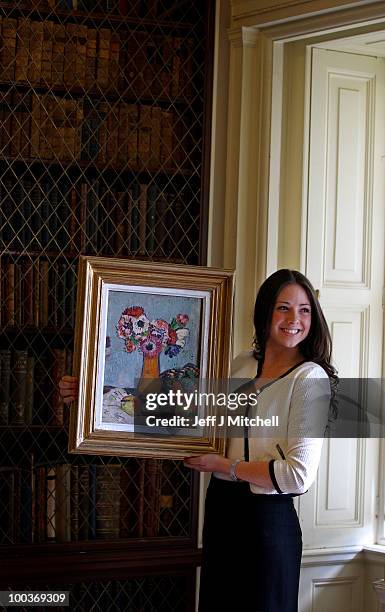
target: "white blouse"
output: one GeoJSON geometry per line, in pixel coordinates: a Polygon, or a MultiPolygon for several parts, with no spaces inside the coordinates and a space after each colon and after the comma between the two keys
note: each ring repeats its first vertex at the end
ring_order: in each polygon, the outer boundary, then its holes
{"type": "MultiPolygon", "coordinates": [[[[270,382],[258,380],[257,386],[262,382],[256,406],[250,409],[250,417],[259,416],[262,420],[269,419],[274,423],[273,416],[278,416],[278,426],[260,426],[248,427],[249,461],[268,461],[272,485],[266,488],[250,483],[251,491],[258,494],[301,494],[306,492],[315,479],[320,459],[324,434],[328,418],[330,399],[330,384],[328,376],[321,366],[312,362],[305,362],[281,377],[270,382]]],[[[237,437],[230,440],[227,456],[231,459],[244,459],[244,438],[237,437]]],[[[255,377],[256,361],[250,356],[253,361],[243,360],[240,368],[233,372],[233,377],[246,376],[248,368],[254,368],[255,377]]],[[[213,473],[218,478],[229,479],[228,475],[213,473]]]]}

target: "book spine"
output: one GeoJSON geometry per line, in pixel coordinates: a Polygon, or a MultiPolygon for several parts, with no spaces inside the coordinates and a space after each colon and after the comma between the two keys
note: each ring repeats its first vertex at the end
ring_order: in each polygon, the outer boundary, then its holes
{"type": "Polygon", "coordinates": [[[34,326],[38,327],[40,323],[40,285],[40,263],[38,259],[33,262],[33,310],[34,326]]]}
{"type": "Polygon", "coordinates": [[[79,503],[79,509],[78,513],[79,517],[79,527],[78,534],[79,540],[86,540],[89,536],[90,514],[90,492],[89,488],[90,484],[89,473],[89,469],[87,465],[79,465],[78,470],[79,503]]]}
{"type": "Polygon", "coordinates": [[[120,497],[119,536],[121,538],[126,538],[131,536],[134,532],[134,527],[136,520],[134,512],[134,502],[135,491],[132,493],[132,484],[133,480],[130,471],[130,459],[127,464],[122,465],[120,475],[120,497]]]}
{"type": "Polygon", "coordinates": [[[168,36],[163,38],[161,47],[162,51],[162,69],[160,73],[160,79],[162,86],[162,94],[166,96],[171,95],[171,88],[173,69],[173,37],[168,36]]]}
{"type": "Polygon", "coordinates": [[[107,123],[108,119],[109,105],[104,102],[100,102],[98,106],[98,137],[98,161],[102,163],[106,163],[108,159],[107,155],[108,129],[107,123]]]}
{"type": "Polygon", "coordinates": [[[64,25],[55,24],[53,32],[52,59],[52,85],[62,85],[64,82],[64,68],[65,56],[66,34],[66,29],[64,25]]]}
{"type": "Polygon", "coordinates": [[[46,493],[45,513],[45,521],[46,540],[49,542],[55,542],[56,538],[56,466],[46,467],[45,474],[46,486],[45,495],[46,493]]]}
{"type": "Polygon", "coordinates": [[[77,37],[76,40],[76,53],[75,76],[76,86],[83,88],[86,86],[87,52],[88,30],[87,26],[82,25],[78,25],[76,32],[77,37]]]}
{"type": "Polygon", "coordinates": [[[77,31],[77,24],[68,23],[66,26],[66,38],[64,54],[64,82],[67,87],[70,87],[76,84],[76,55],[77,51],[76,47],[77,31]]]}
{"type": "Polygon", "coordinates": [[[12,123],[13,101],[13,96],[14,92],[12,90],[7,92],[6,92],[3,98],[3,111],[2,148],[2,153],[5,157],[10,155],[10,144],[12,137],[12,123]]]}
{"type": "Polygon", "coordinates": [[[160,518],[159,525],[159,535],[173,536],[173,527],[178,521],[174,521],[176,513],[174,498],[174,491],[172,481],[172,463],[168,460],[161,460],[161,475],[159,509],[160,518]]]}
{"type": "Polygon", "coordinates": [[[148,188],[147,184],[140,184],[140,192],[139,209],[140,213],[139,230],[139,248],[140,254],[145,255],[146,253],[146,243],[147,221],[147,192],[148,188]]]}
{"type": "Polygon", "coordinates": [[[26,82],[28,78],[30,58],[30,38],[31,34],[30,30],[31,24],[30,19],[22,17],[18,19],[17,34],[17,45],[15,71],[15,80],[26,82]]]}
{"type": "Polygon", "coordinates": [[[13,81],[15,77],[16,37],[17,39],[17,20],[10,18],[2,18],[2,46],[0,54],[1,70],[0,79],[4,81],[13,81]]]}
{"type": "Polygon", "coordinates": [[[31,327],[34,323],[33,291],[33,262],[29,260],[24,260],[22,264],[23,272],[23,281],[24,285],[23,292],[23,301],[24,323],[25,327],[31,327]]]}
{"type": "Polygon", "coordinates": [[[0,425],[7,425],[9,421],[10,386],[11,370],[11,351],[8,349],[0,349],[0,425]]]}
{"type": "Polygon", "coordinates": [[[127,149],[127,161],[130,169],[136,170],[138,163],[138,123],[139,119],[138,106],[134,104],[127,105],[128,109],[128,126],[127,149]]]}
{"type": "Polygon", "coordinates": [[[120,63],[120,56],[121,44],[119,34],[116,32],[112,32],[111,34],[109,54],[108,89],[113,91],[116,90],[119,81],[120,63]]]}
{"type": "MultiPolygon", "coordinates": [[[[114,212],[114,223],[115,227],[114,242],[114,250],[116,255],[119,256],[126,254],[126,241],[128,237],[127,225],[126,204],[126,192],[119,192],[117,195],[117,203],[114,212]]],[[[128,249],[129,252],[129,246],[128,249]]]]}
{"type": "Polygon", "coordinates": [[[44,327],[48,325],[49,311],[48,312],[49,294],[49,262],[45,260],[40,260],[40,291],[39,314],[39,326],[44,327]]]}
{"type": "Polygon", "coordinates": [[[155,233],[157,217],[156,216],[156,211],[157,201],[159,194],[159,188],[155,183],[151,183],[148,187],[147,192],[147,205],[146,228],[146,250],[148,255],[152,256],[154,252],[155,248],[155,233]]]}
{"type": "Polygon", "coordinates": [[[144,524],[145,502],[145,460],[140,460],[137,473],[138,479],[138,494],[137,498],[136,527],[136,537],[144,537],[144,524]]]}
{"type": "Polygon", "coordinates": [[[163,167],[170,169],[173,167],[173,112],[171,111],[161,110],[161,135],[160,156],[160,160],[163,167]]]}
{"type": "Polygon", "coordinates": [[[31,543],[33,540],[33,534],[32,529],[33,525],[32,518],[33,514],[32,510],[33,506],[33,466],[29,466],[19,470],[19,490],[17,503],[19,508],[18,517],[19,524],[17,528],[19,532],[18,540],[22,543],[31,543]]]}
{"type": "Polygon", "coordinates": [[[160,107],[152,107],[151,112],[151,138],[150,161],[150,168],[158,168],[160,164],[161,158],[160,152],[161,142],[161,124],[162,112],[160,107]]]}
{"type": "Polygon", "coordinates": [[[105,90],[108,88],[109,78],[110,49],[111,34],[111,30],[104,28],[100,28],[98,32],[97,64],[96,77],[97,83],[100,89],[105,90]]]}
{"type": "Polygon", "coordinates": [[[131,200],[131,230],[132,228],[131,237],[131,242],[130,249],[131,253],[135,253],[139,250],[140,216],[140,202],[141,186],[136,180],[132,185],[128,195],[131,200]]]}
{"type": "Polygon", "coordinates": [[[107,157],[114,165],[117,161],[118,151],[119,125],[119,105],[115,105],[110,108],[107,117],[107,124],[108,138],[106,147],[107,157]]]}
{"type": "Polygon", "coordinates": [[[19,263],[14,265],[15,278],[14,276],[14,321],[16,326],[20,328],[22,325],[23,300],[22,291],[22,280],[21,267],[19,263]]]}
{"type": "Polygon", "coordinates": [[[32,356],[27,356],[26,371],[26,382],[25,401],[24,418],[25,424],[30,425],[32,422],[33,409],[34,387],[34,376],[35,358],[32,356]]]}
{"type": "Polygon", "coordinates": [[[159,257],[166,257],[169,249],[169,229],[167,221],[168,205],[167,193],[163,191],[159,194],[156,205],[156,213],[155,236],[155,254],[159,257]]]}
{"type": "Polygon", "coordinates": [[[70,484],[71,468],[70,464],[57,464],[56,469],[55,512],[56,542],[69,542],[71,538],[70,493],[70,484]]]}
{"type": "Polygon", "coordinates": [[[88,535],[90,539],[96,539],[96,465],[89,465],[89,500],[88,529],[89,527],[88,535]]]}
{"type": "Polygon", "coordinates": [[[87,33],[86,52],[85,86],[87,91],[91,90],[95,88],[96,76],[97,54],[97,30],[93,29],[88,29],[87,33]]]}
{"type": "Polygon", "coordinates": [[[145,497],[144,530],[144,535],[148,537],[154,537],[158,535],[159,530],[160,508],[160,493],[161,471],[161,465],[158,459],[146,459],[146,465],[145,469],[146,473],[146,479],[144,495],[145,497]]]}
{"type": "MultiPolygon", "coordinates": [[[[32,102],[32,93],[26,93],[23,97],[20,108],[20,143],[19,154],[24,157],[30,157],[31,124],[32,102]]],[[[30,231],[28,227],[25,231],[30,231]]]]}
{"type": "Polygon", "coordinates": [[[52,74],[53,52],[54,30],[55,24],[51,21],[44,21],[43,26],[42,56],[41,63],[41,79],[46,85],[50,85],[52,82],[52,74]]]}
{"type": "Polygon", "coordinates": [[[71,465],[70,484],[70,506],[71,528],[71,541],[79,541],[79,465],[71,465]]]}
{"type": "Polygon", "coordinates": [[[29,66],[28,77],[29,82],[34,83],[39,83],[41,79],[42,58],[43,48],[43,22],[31,21],[30,55],[31,58],[29,66]]]}
{"type": "Polygon", "coordinates": [[[40,119],[41,105],[40,96],[34,92],[32,95],[32,106],[31,129],[31,135],[30,152],[32,157],[39,157],[40,153],[40,119]]]}
{"type": "Polygon", "coordinates": [[[76,279],[75,270],[73,265],[68,265],[66,269],[65,276],[65,322],[66,326],[70,328],[74,326],[74,320],[76,305],[76,279]]]}
{"type": "Polygon", "coordinates": [[[5,283],[5,319],[6,325],[11,326],[15,326],[15,264],[12,262],[7,262],[6,266],[5,283]]]}
{"type": "Polygon", "coordinates": [[[49,377],[49,367],[46,354],[42,354],[36,360],[34,370],[34,383],[33,406],[32,423],[40,425],[45,424],[51,420],[51,407],[52,383],[49,377]]]}
{"type": "Polygon", "coordinates": [[[18,350],[13,352],[13,361],[11,375],[10,421],[12,424],[17,425],[24,424],[25,420],[26,388],[27,389],[27,350],[18,350]]]}
{"type": "Polygon", "coordinates": [[[96,537],[102,539],[111,539],[119,537],[120,491],[120,475],[121,465],[116,465],[108,464],[101,466],[96,466],[96,498],[95,502],[96,522],[96,537]]]}
{"type": "Polygon", "coordinates": [[[20,153],[21,135],[21,114],[23,98],[23,93],[14,90],[13,95],[13,107],[11,119],[11,137],[9,149],[9,153],[12,157],[16,157],[20,153]]]}
{"type": "Polygon", "coordinates": [[[151,155],[151,136],[152,128],[151,111],[151,107],[141,105],[140,108],[139,131],[138,136],[138,154],[139,162],[140,166],[146,168],[149,166],[151,155]]]}

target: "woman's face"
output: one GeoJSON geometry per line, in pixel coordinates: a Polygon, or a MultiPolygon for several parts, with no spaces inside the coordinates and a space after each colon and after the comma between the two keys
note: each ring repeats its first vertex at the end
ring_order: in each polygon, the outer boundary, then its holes
{"type": "Polygon", "coordinates": [[[309,333],[311,324],[311,305],[305,289],[297,283],[292,283],[285,286],[279,293],[275,304],[273,310],[269,335],[267,341],[267,348],[285,348],[292,349],[296,347],[306,338],[309,333]]]}

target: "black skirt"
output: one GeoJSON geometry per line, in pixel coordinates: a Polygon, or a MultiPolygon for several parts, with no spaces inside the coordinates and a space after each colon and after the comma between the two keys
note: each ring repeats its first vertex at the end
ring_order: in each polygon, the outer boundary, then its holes
{"type": "Polygon", "coordinates": [[[248,483],[236,483],[218,479],[212,476],[207,492],[203,536],[203,555],[199,604],[199,612],[212,612],[217,609],[226,612],[298,612],[298,593],[302,546],[302,536],[298,518],[293,503],[292,497],[288,495],[256,495],[251,492],[248,483]]]}

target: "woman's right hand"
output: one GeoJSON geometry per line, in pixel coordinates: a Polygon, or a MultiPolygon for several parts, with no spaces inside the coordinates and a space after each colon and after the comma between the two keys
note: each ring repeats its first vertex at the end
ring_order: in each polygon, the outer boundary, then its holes
{"type": "Polygon", "coordinates": [[[78,378],[71,376],[66,375],[62,377],[59,383],[59,390],[61,397],[66,404],[70,403],[76,400],[78,396],[79,386],[79,382],[78,378]]]}

